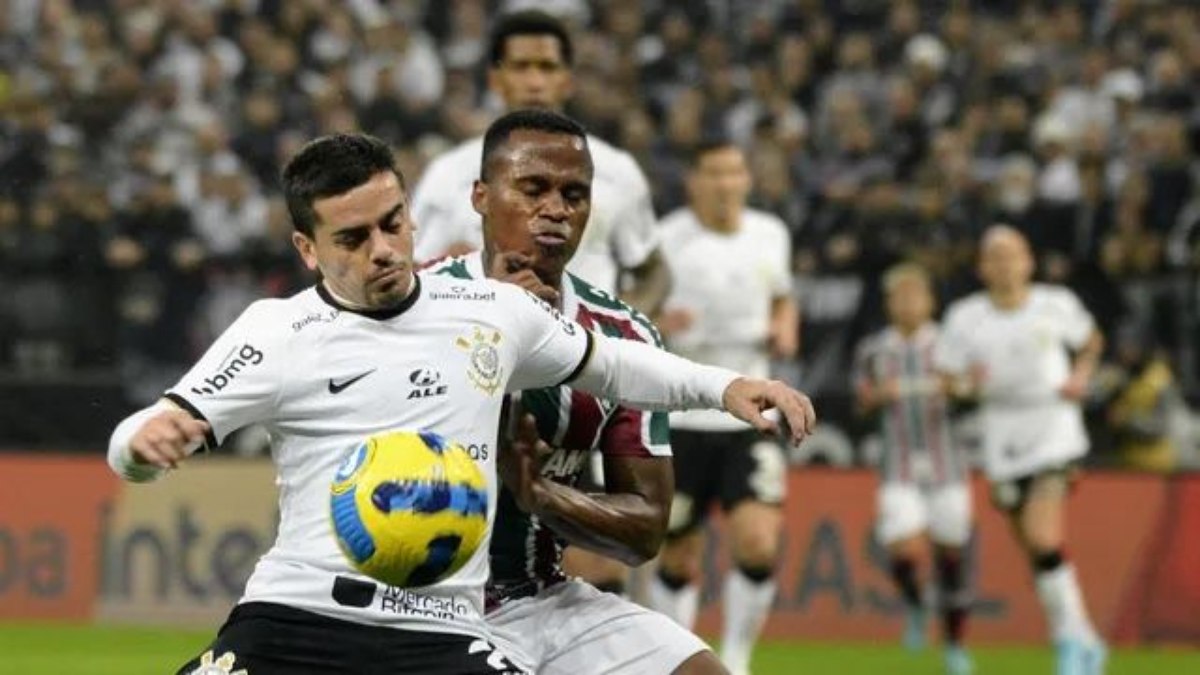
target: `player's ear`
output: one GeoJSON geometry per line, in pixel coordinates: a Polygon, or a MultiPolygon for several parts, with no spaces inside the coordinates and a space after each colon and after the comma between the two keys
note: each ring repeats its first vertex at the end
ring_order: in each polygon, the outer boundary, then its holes
{"type": "Polygon", "coordinates": [[[476,179],[472,185],[471,199],[474,210],[482,217],[487,217],[487,197],[489,186],[481,180],[476,179]]]}
{"type": "Polygon", "coordinates": [[[302,259],[306,267],[311,271],[315,271],[318,267],[315,249],[315,241],[303,233],[298,231],[292,233],[292,242],[302,259]]]}

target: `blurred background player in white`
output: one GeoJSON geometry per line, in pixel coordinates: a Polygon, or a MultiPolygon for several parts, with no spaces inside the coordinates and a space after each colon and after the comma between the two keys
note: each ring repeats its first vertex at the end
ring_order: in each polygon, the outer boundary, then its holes
{"type": "MultiPolygon", "coordinates": [[[[594,205],[586,233],[568,269],[599,289],[621,297],[639,311],[649,314],[657,309],[669,289],[670,278],[657,251],[657,229],[648,182],[633,156],[591,135],[588,139],[595,168],[593,187],[594,205]],[[628,275],[629,287],[622,287],[622,276],[628,275]]],[[[508,110],[539,108],[561,112],[573,92],[573,44],[567,28],[559,19],[534,9],[501,16],[490,37],[488,86],[508,110]]],[[[418,261],[428,261],[446,255],[455,255],[482,248],[483,240],[480,217],[471,206],[472,184],[479,175],[483,138],[477,136],[435,158],[425,170],[413,193],[413,218],[417,224],[415,256],[418,261]]]]}
{"type": "Polygon", "coordinates": [[[889,327],[862,340],[855,359],[854,378],[858,405],[864,413],[878,414],[883,446],[878,504],[877,536],[889,552],[891,574],[906,607],[904,644],[913,650],[924,646],[926,616],[917,571],[918,560],[927,537],[933,544],[944,639],[946,671],[952,675],[963,675],[972,671],[971,661],[961,645],[970,601],[964,585],[963,551],[971,532],[971,504],[966,459],[953,447],[942,380],[934,367],[933,356],[939,329],[932,319],[935,302],[928,273],[918,265],[906,263],[894,266],[882,276],[889,327]]]}
{"type": "MultiPolygon", "coordinates": [[[[502,452],[497,465],[506,483],[500,494],[492,540],[488,620],[533,660],[528,666],[542,675],[674,673],[678,674],[725,673],[718,659],[699,638],[666,617],[564,573],[563,548],[568,544],[637,566],[656,556],[665,535],[674,485],[667,413],[639,411],[563,386],[520,392],[513,410],[520,410],[518,428],[531,436],[513,444],[526,452],[502,452]],[[592,451],[602,452],[607,480],[603,493],[588,493],[577,486],[592,451]]],[[[585,327],[618,338],[662,346],[656,330],[645,316],[564,270],[584,233],[590,209],[591,164],[584,130],[571,119],[550,111],[520,110],[501,117],[487,130],[482,171],[472,197],[483,219],[484,250],[437,262],[428,273],[465,278],[492,278],[517,284],[540,296],[585,327]],[[531,182],[537,189],[520,189],[531,182]]]]}
{"type": "Polygon", "coordinates": [[[1063,510],[1075,469],[1072,465],[1089,451],[1080,402],[1102,351],[1103,341],[1092,317],[1072,291],[1062,286],[1031,283],[1035,264],[1029,241],[1013,227],[998,225],[987,229],[981,242],[979,270],[985,289],[949,305],[935,357],[954,394],[978,399],[982,408],[984,469],[991,484],[994,504],[1009,515],[1014,534],[1031,559],[1037,590],[1055,643],[1059,675],[1087,675],[1102,672],[1107,651],[1089,619],[1073,565],[1066,560],[1063,510]]]}
{"type": "MultiPolygon", "coordinates": [[[[790,294],[790,235],[777,216],[745,207],[752,181],[742,149],[725,139],[702,142],[692,157],[688,179],[689,207],[673,212],[662,221],[663,251],[675,282],[657,323],[673,352],[766,376],[771,356],[791,358],[798,347],[798,312],[790,294]]],[[[721,648],[722,659],[734,675],[748,673],[751,653],[776,593],[773,572],[780,544],[781,504],[785,493],[786,461],[779,445],[725,414],[671,416],[671,443],[675,458],[676,489],[667,538],[649,594],[651,605],[690,629],[698,611],[703,542],[701,527],[712,504],[718,501],[726,514],[733,563],[723,590],[724,625],[721,648]]]]}
{"type": "MultiPolygon", "coordinates": [[[[648,315],[657,310],[669,289],[671,279],[659,253],[656,222],[649,185],[635,158],[594,135],[588,137],[595,172],[592,187],[593,209],[582,241],[568,267],[572,273],[648,315]]],[[[507,110],[538,108],[561,112],[574,90],[573,73],[574,46],[567,26],[555,16],[536,10],[525,10],[501,16],[490,37],[488,87],[507,110]]],[[[480,216],[471,206],[472,185],[479,176],[483,137],[474,137],[430,161],[413,192],[413,217],[417,224],[415,258],[422,262],[479,249],[484,245],[480,216]]],[[[607,590],[623,594],[627,572],[623,564],[573,547],[567,552],[569,569],[607,590]]],[[[595,489],[603,488],[603,473],[599,454],[594,454],[584,483],[595,489]]]]}

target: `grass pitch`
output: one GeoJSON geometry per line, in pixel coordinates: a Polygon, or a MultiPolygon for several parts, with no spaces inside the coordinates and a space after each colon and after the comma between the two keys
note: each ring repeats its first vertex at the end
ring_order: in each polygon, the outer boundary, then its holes
{"type": "MultiPolygon", "coordinates": [[[[211,640],[214,631],[187,631],[86,625],[80,626],[21,623],[0,623],[0,672],[27,675],[155,675],[170,673],[196,654],[211,640]]],[[[755,653],[754,675],[822,675],[830,672],[839,675],[873,675],[884,672],[893,675],[917,675],[942,673],[940,655],[936,648],[912,655],[897,646],[850,643],[773,642],[762,644],[755,653]]],[[[1110,656],[1108,675],[1167,675],[1200,673],[1200,650],[1139,648],[1116,650],[1110,656]]],[[[989,646],[973,648],[977,675],[1032,675],[1053,673],[1052,656],[1047,648],[989,646]]]]}

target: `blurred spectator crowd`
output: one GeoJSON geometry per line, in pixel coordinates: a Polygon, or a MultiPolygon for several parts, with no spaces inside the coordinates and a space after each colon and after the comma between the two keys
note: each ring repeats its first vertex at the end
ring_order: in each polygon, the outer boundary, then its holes
{"type": "MultiPolygon", "coordinates": [[[[132,403],[153,399],[254,297],[285,294],[309,282],[290,247],[290,223],[277,191],[280,164],[309,137],[358,128],[390,140],[412,185],[428,158],[463,138],[481,133],[499,106],[485,88],[487,38],[493,16],[534,5],[568,19],[576,34],[575,96],[568,111],[594,132],[633,153],[648,174],[660,216],[683,204],[687,150],[712,134],[729,135],[747,148],[755,177],[754,206],[778,213],[793,230],[796,291],[803,312],[802,357],[789,369],[817,397],[845,395],[847,364],[856,339],[881,323],[878,276],[888,263],[911,258],[930,267],[945,302],[974,289],[974,245],[982,228],[1001,219],[1026,231],[1039,252],[1041,277],[1075,287],[1110,338],[1110,366],[1098,380],[1098,397],[1115,402],[1152,367],[1165,392],[1200,395],[1197,339],[1200,309],[1200,3],[1145,0],[841,0],[0,0],[0,371],[30,377],[98,370],[119,376],[132,403]]],[[[1113,406],[1105,414],[1114,426],[1124,419],[1113,406]]]]}

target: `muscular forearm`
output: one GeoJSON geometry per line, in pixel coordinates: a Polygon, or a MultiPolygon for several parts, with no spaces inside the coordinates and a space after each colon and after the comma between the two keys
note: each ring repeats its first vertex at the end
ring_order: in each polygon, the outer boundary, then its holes
{"type": "Polygon", "coordinates": [[[1073,370],[1076,374],[1086,377],[1090,377],[1099,361],[1103,351],[1104,343],[1103,337],[1100,332],[1095,330],[1084,345],[1076,354],[1073,364],[1073,370]]]}
{"type": "Polygon", "coordinates": [[[571,544],[618,560],[632,566],[643,564],[657,554],[666,530],[666,515],[662,509],[643,496],[635,494],[590,494],[547,480],[541,480],[533,513],[571,544]]]}

